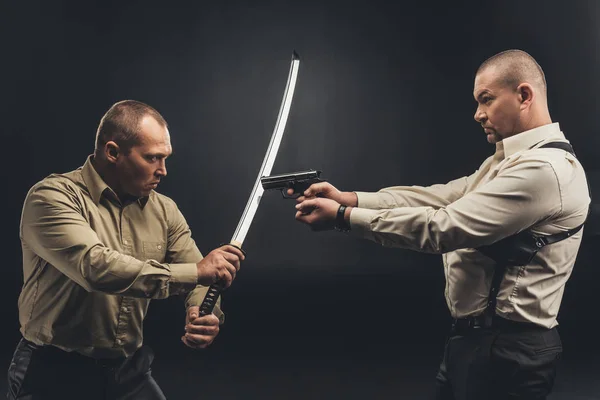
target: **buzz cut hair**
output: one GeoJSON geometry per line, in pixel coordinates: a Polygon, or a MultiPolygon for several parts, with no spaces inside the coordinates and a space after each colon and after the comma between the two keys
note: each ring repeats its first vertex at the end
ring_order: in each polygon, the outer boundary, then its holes
{"type": "Polygon", "coordinates": [[[140,138],[140,124],[145,116],[151,116],[163,127],[168,128],[167,122],[157,110],[147,104],[134,100],[123,100],[112,105],[102,118],[97,130],[95,144],[95,153],[101,152],[107,142],[114,141],[121,149],[127,155],[133,147],[141,143],[140,138]]]}
{"type": "Polygon", "coordinates": [[[535,87],[545,95],[547,94],[547,85],[545,75],[541,67],[538,63],[531,55],[524,51],[516,49],[511,49],[499,53],[492,56],[483,62],[478,69],[476,75],[478,75],[486,69],[493,67],[497,69],[500,82],[503,86],[511,88],[514,90],[522,83],[528,83],[535,87]]]}

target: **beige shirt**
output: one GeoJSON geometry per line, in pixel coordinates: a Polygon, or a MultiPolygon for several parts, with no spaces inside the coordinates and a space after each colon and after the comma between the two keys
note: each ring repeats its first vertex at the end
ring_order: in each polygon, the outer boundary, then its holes
{"type": "MultiPolygon", "coordinates": [[[[495,154],[484,161],[478,170],[469,176],[454,180],[444,185],[434,185],[429,187],[403,186],[386,188],[374,193],[358,192],[358,208],[352,209],[350,219],[353,233],[385,245],[442,254],[446,280],[445,297],[452,316],[456,318],[480,314],[484,311],[489,293],[495,262],[475,249],[480,246],[487,245],[531,227],[534,232],[548,235],[572,229],[585,221],[590,201],[584,170],[578,160],[564,150],[548,148],[538,149],[543,144],[555,141],[567,142],[557,122],[515,135],[496,144],[495,154]]],[[[499,315],[512,320],[532,322],[549,328],[555,326],[565,284],[571,273],[582,238],[582,230],[569,238],[542,248],[529,265],[522,267],[508,267],[500,288],[496,310],[499,315]]]]}
{"type": "MultiPolygon", "coordinates": [[[[130,355],[142,344],[143,336],[142,325],[151,299],[160,299],[179,294],[187,294],[185,306],[200,305],[208,288],[197,286],[197,264],[202,258],[184,218],[173,200],[153,191],[149,196],[124,205],[97,173],[89,157],[83,167],[68,173],[51,175],[32,187],[25,200],[21,220],[20,233],[23,255],[24,284],[18,301],[21,332],[26,339],[38,344],[51,344],[68,351],[75,351],[94,357],[113,357],[130,355]]],[[[214,313],[222,320],[223,314],[217,306],[214,313]]]]}

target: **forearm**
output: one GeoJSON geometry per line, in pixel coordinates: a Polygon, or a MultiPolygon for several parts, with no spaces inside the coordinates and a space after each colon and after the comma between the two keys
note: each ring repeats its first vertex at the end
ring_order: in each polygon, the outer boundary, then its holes
{"type": "Polygon", "coordinates": [[[467,177],[463,177],[452,181],[446,184],[433,185],[428,187],[418,186],[402,186],[390,187],[382,189],[377,192],[356,192],[357,200],[357,205],[362,208],[378,210],[385,209],[391,209],[401,207],[431,207],[438,209],[447,206],[464,194],[467,186],[467,177]]]}
{"type": "Polygon", "coordinates": [[[449,225],[448,216],[443,209],[437,210],[431,207],[404,207],[386,210],[373,210],[361,208],[353,208],[346,211],[346,219],[350,224],[352,234],[376,242],[384,246],[404,248],[422,252],[439,254],[462,247],[466,247],[465,235],[452,234],[452,229],[442,228],[449,225]]]}
{"type": "Polygon", "coordinates": [[[353,208],[347,211],[347,217],[353,234],[375,241],[386,246],[406,248],[429,253],[442,253],[462,248],[475,248],[490,244],[528,228],[549,216],[555,215],[561,211],[560,191],[554,170],[549,164],[534,162],[523,162],[513,168],[507,170],[485,185],[465,195],[448,206],[437,209],[430,207],[401,207],[384,210],[371,210],[364,208],[353,208]]]}
{"type": "Polygon", "coordinates": [[[87,290],[135,297],[162,298],[192,290],[196,285],[198,279],[196,265],[191,263],[164,264],[151,260],[140,260],[107,247],[92,228],[86,217],[85,209],[70,183],[56,180],[51,180],[31,190],[25,202],[21,222],[21,238],[25,246],[29,247],[36,255],[87,290]]]}
{"type": "Polygon", "coordinates": [[[38,244],[33,246],[34,251],[54,267],[87,290],[134,297],[161,299],[177,294],[189,292],[196,286],[197,278],[197,271],[196,264],[162,264],[152,260],[143,261],[107,248],[99,244],[87,246],[83,242],[68,251],[38,244]]]}
{"type": "Polygon", "coordinates": [[[190,292],[197,284],[197,267],[195,263],[165,264],[152,260],[142,261],[106,248],[95,248],[90,251],[88,256],[79,263],[79,271],[88,289],[105,293],[147,298],[162,299],[173,295],[190,292]]]}

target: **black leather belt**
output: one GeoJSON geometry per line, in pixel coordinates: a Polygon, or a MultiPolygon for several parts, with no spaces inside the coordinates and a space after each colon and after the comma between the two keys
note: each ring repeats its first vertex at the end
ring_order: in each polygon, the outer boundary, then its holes
{"type": "Polygon", "coordinates": [[[547,328],[528,322],[522,322],[514,321],[495,315],[485,315],[472,316],[463,318],[455,319],[452,324],[452,332],[456,334],[466,334],[480,330],[487,329],[499,329],[505,331],[514,331],[512,332],[531,330],[547,330],[547,328]]]}
{"type": "Polygon", "coordinates": [[[83,366],[87,366],[94,365],[106,368],[114,368],[120,366],[125,361],[125,357],[111,358],[94,358],[86,356],[76,352],[71,352],[65,351],[57,347],[50,345],[38,345],[23,338],[22,341],[36,353],[40,357],[45,360],[60,363],[79,364],[83,366]]]}

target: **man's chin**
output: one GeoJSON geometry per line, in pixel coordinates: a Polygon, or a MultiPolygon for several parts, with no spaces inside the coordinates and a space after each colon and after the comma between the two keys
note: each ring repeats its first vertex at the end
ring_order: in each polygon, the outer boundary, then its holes
{"type": "Polygon", "coordinates": [[[136,198],[147,197],[151,193],[152,189],[153,188],[144,188],[135,191],[135,194],[131,194],[131,196],[136,198]]]}
{"type": "Polygon", "coordinates": [[[488,143],[493,144],[495,144],[502,140],[496,133],[487,133],[487,139],[488,143]]]}

